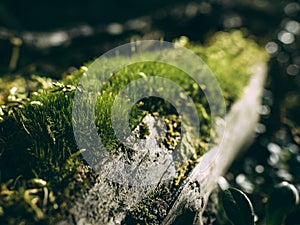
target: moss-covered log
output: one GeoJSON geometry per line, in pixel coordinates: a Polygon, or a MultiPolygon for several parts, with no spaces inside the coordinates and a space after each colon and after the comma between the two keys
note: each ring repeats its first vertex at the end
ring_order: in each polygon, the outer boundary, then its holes
{"type": "Polygon", "coordinates": [[[248,86],[245,88],[244,97],[234,104],[231,109],[226,118],[226,130],[223,139],[220,144],[216,146],[199,159],[198,163],[186,180],[185,184],[181,187],[175,202],[172,206],[162,224],[166,225],[173,224],[176,218],[187,211],[192,211],[195,215],[193,224],[202,224],[203,219],[202,215],[205,209],[209,196],[216,187],[219,179],[226,171],[233,161],[250,143],[253,139],[259,115],[258,110],[260,106],[264,83],[266,77],[267,69],[266,63],[253,67],[253,76],[250,81],[248,86]],[[196,183],[198,187],[194,188],[196,183]]]}
{"type": "MultiPolygon", "coordinates": [[[[104,173],[100,174],[94,187],[86,193],[82,199],[77,201],[75,206],[71,210],[72,219],[79,224],[162,224],[166,225],[177,224],[202,224],[202,216],[209,196],[216,186],[218,181],[219,177],[223,175],[234,159],[249,143],[253,139],[255,127],[258,119],[258,113],[266,72],[266,65],[257,65],[254,69],[254,74],[245,90],[244,97],[234,104],[226,118],[226,131],[221,143],[202,156],[190,174],[180,186],[175,188],[173,182],[163,182],[150,185],[139,184],[125,185],[117,184],[106,179],[107,174],[104,173]]],[[[150,155],[141,153],[140,157],[147,158],[145,163],[140,163],[139,167],[149,166],[156,167],[157,156],[151,157],[151,151],[155,154],[160,153],[162,156],[167,150],[158,146],[155,139],[157,132],[155,128],[155,121],[153,117],[146,117],[144,123],[149,124],[150,134],[145,143],[145,147],[151,145],[150,155]]],[[[173,171],[163,171],[164,174],[157,173],[162,177],[167,175],[173,171]]],[[[139,163],[140,159],[134,158],[132,163],[139,163]]],[[[60,223],[63,224],[69,224],[73,222],[71,220],[60,223]]],[[[119,169],[112,165],[107,170],[119,169]]],[[[167,162],[166,158],[161,156],[161,159],[167,162]]]]}
{"type": "MultiPolygon", "coordinates": [[[[30,93],[28,98],[20,97],[16,88],[10,90],[6,103],[0,107],[0,154],[1,183],[0,202],[0,223],[7,224],[30,223],[52,224],[57,223],[80,224],[171,224],[184,210],[188,213],[191,221],[200,219],[209,194],[215,186],[217,177],[223,173],[245,143],[255,124],[264,77],[264,66],[258,66],[259,72],[253,72],[250,68],[267,60],[267,56],[253,41],[244,39],[241,32],[219,33],[205,47],[188,43],[186,38],[177,39],[177,44],[189,48],[203,59],[211,69],[221,86],[227,107],[232,109],[228,115],[227,127],[223,141],[218,145],[217,139],[210,143],[210,138],[215,137],[219,130],[212,130],[209,105],[200,88],[182,71],[164,64],[145,62],[133,65],[116,72],[99,93],[95,110],[95,122],[98,133],[107,149],[115,160],[110,163],[104,163],[106,155],[90,167],[84,155],[88,150],[96,160],[99,155],[92,151],[98,148],[89,140],[89,125],[80,130],[86,139],[86,150],[78,147],[72,131],[80,121],[86,119],[84,112],[79,116],[72,117],[72,105],[75,92],[80,92],[89,101],[90,91],[84,86],[80,85],[80,79],[87,73],[87,68],[83,67],[60,82],[51,83],[38,79],[46,88],[30,93]],[[178,83],[192,98],[202,123],[200,129],[201,137],[196,139],[192,136],[178,136],[181,120],[171,104],[163,100],[155,98],[146,98],[136,104],[131,111],[130,124],[135,136],[143,141],[136,143],[134,139],[126,139],[126,145],[117,139],[110,121],[111,108],[115,98],[122,87],[132,80],[159,74],[178,83]],[[184,151],[178,155],[179,160],[171,160],[168,153],[173,151],[179,143],[184,146],[184,151]],[[130,171],[116,160],[120,158],[128,162],[136,170],[130,171]],[[142,151],[136,152],[130,146],[138,145],[142,151]],[[118,182],[108,178],[120,174],[118,182]],[[244,90],[250,79],[250,88],[245,95],[244,90]],[[203,171],[205,164],[210,162],[212,166],[203,171]],[[150,175],[145,168],[156,168],[150,175]],[[129,182],[131,172],[136,177],[129,182]],[[156,120],[158,114],[163,120],[156,120]],[[212,144],[217,144],[212,150],[212,144]]],[[[117,56],[111,59],[117,66],[129,59],[117,56]]],[[[100,64],[99,69],[105,69],[106,64],[100,64]]]]}

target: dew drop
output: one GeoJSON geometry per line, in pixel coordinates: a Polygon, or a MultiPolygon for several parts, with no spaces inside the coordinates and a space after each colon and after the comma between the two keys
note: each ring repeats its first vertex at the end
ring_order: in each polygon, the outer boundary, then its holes
{"type": "Polygon", "coordinates": [[[298,10],[299,12],[300,7],[298,3],[292,2],[294,3],[290,3],[285,6],[284,11],[286,15],[291,15],[297,12],[298,10]]]}
{"type": "Polygon", "coordinates": [[[241,17],[240,17],[237,15],[229,15],[231,16],[227,16],[224,20],[224,27],[229,28],[233,28],[240,27],[242,25],[242,21],[241,17]]]}
{"type": "Polygon", "coordinates": [[[291,181],[293,180],[293,176],[287,171],[283,169],[281,169],[277,171],[277,176],[287,181],[291,181]]]}
{"type": "Polygon", "coordinates": [[[262,105],[259,112],[260,112],[260,114],[265,116],[270,114],[270,110],[271,111],[269,106],[265,105],[262,105]]]}
{"type": "Polygon", "coordinates": [[[200,13],[205,14],[209,14],[212,10],[212,8],[210,4],[205,2],[201,2],[199,7],[200,13]]]}
{"type": "Polygon", "coordinates": [[[270,152],[274,154],[278,154],[282,151],[281,150],[280,146],[276,144],[271,142],[271,144],[270,142],[267,146],[267,148],[269,151],[270,152]]]}
{"type": "Polygon", "coordinates": [[[254,186],[244,174],[239,174],[236,178],[236,183],[240,185],[244,191],[246,191],[248,193],[252,193],[254,189],[254,186]]]}
{"type": "Polygon", "coordinates": [[[266,131],[266,126],[264,124],[260,123],[257,124],[255,129],[256,133],[261,134],[265,133],[266,131]]]}
{"type": "Polygon", "coordinates": [[[274,166],[279,162],[279,156],[275,154],[271,154],[268,160],[269,165],[274,166]]]}
{"type": "Polygon", "coordinates": [[[282,43],[286,44],[290,44],[294,42],[295,38],[293,34],[285,31],[282,31],[278,33],[278,38],[282,43]]]}
{"type": "Polygon", "coordinates": [[[287,22],[285,26],[285,29],[289,32],[294,34],[298,34],[300,31],[300,26],[298,22],[293,20],[288,22],[287,22]]]}
{"type": "Polygon", "coordinates": [[[289,143],[287,146],[288,150],[292,153],[294,154],[298,154],[299,152],[299,147],[296,145],[292,143],[289,143]]]}
{"type": "Polygon", "coordinates": [[[264,172],[264,167],[262,165],[258,165],[255,167],[255,171],[260,174],[264,172]]]}
{"type": "Polygon", "coordinates": [[[269,42],[265,47],[266,51],[270,54],[273,54],[277,52],[278,50],[278,45],[274,42],[269,42]]]}
{"type": "Polygon", "coordinates": [[[292,64],[288,66],[286,71],[288,75],[294,76],[298,74],[299,72],[299,68],[296,64],[292,64]]]}
{"type": "Polygon", "coordinates": [[[114,35],[118,35],[122,33],[123,33],[124,29],[122,24],[118,23],[112,23],[108,25],[107,28],[107,32],[110,34],[114,35]]]}
{"type": "Polygon", "coordinates": [[[264,177],[257,177],[255,180],[256,184],[260,185],[264,183],[265,181],[264,177]]]}

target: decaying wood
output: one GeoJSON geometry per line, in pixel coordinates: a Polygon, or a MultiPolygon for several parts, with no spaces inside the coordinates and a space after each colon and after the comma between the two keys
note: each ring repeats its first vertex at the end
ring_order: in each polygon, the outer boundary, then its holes
{"type": "MultiPolygon", "coordinates": [[[[162,125],[152,117],[147,117],[144,122],[147,123],[150,129],[150,135],[144,140],[139,142],[134,147],[135,140],[129,140],[133,149],[142,149],[142,151],[134,152],[130,155],[124,154],[120,157],[113,160],[109,157],[110,163],[105,162],[99,165],[99,171],[101,171],[93,188],[74,204],[74,206],[70,211],[70,217],[65,221],[60,222],[59,225],[68,224],[98,224],[105,225],[130,224],[126,219],[128,212],[139,205],[143,206],[145,197],[152,193],[159,193],[173,176],[175,172],[173,162],[168,153],[167,149],[159,145],[156,137],[161,135],[157,128],[162,125]],[[119,161],[124,162],[128,162],[130,164],[119,163],[119,161]]],[[[254,130],[258,120],[258,111],[262,94],[266,73],[266,64],[256,66],[253,70],[253,75],[248,86],[246,87],[244,95],[239,101],[234,104],[226,117],[226,127],[221,143],[216,146],[201,157],[198,163],[182,185],[175,192],[171,194],[170,200],[162,199],[161,208],[159,212],[160,219],[154,218],[147,224],[161,224],[165,225],[178,224],[203,224],[202,216],[209,196],[216,186],[219,178],[224,174],[234,159],[241,151],[254,138],[254,130]],[[184,215],[188,215],[190,222],[186,221],[184,215]]],[[[144,207],[152,208],[147,203],[144,207]]],[[[187,148],[191,147],[186,140],[187,148]]],[[[151,194],[152,198],[155,198],[156,194],[151,194]]]]}
{"type": "Polygon", "coordinates": [[[187,179],[177,199],[162,224],[167,225],[172,224],[175,220],[186,208],[197,212],[197,215],[194,221],[194,224],[202,224],[202,220],[201,216],[205,208],[206,203],[209,196],[217,184],[219,177],[223,175],[236,157],[245,147],[248,144],[253,140],[255,127],[258,121],[260,102],[263,90],[263,86],[266,76],[266,65],[259,65],[252,69],[254,74],[245,90],[244,97],[234,104],[231,109],[226,118],[226,127],[222,142],[217,146],[212,149],[199,159],[199,162],[187,179]],[[191,184],[196,183],[199,185],[199,191],[191,188],[191,184]]]}

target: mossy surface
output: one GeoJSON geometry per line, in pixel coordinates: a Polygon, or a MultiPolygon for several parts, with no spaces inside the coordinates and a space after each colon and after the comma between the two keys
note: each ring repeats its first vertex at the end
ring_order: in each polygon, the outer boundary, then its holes
{"type": "MultiPolygon", "coordinates": [[[[47,79],[37,78],[41,88],[34,92],[29,93],[29,97],[20,96],[17,92],[10,91],[9,95],[0,109],[0,224],[52,224],[65,216],[73,201],[85,190],[90,188],[96,175],[81,156],[82,149],[78,149],[73,135],[72,118],[72,101],[76,91],[86,91],[77,85],[86,71],[86,67],[82,67],[80,70],[66,77],[61,81],[52,83],[47,79]]],[[[145,75],[152,76],[158,74],[174,81],[188,93],[195,103],[201,122],[201,140],[194,140],[196,151],[192,159],[187,159],[177,166],[179,181],[183,180],[194,161],[206,151],[208,146],[208,140],[212,133],[210,125],[210,109],[200,87],[195,86],[193,81],[182,71],[164,64],[144,62],[135,64],[118,71],[105,85],[104,89],[99,94],[96,105],[95,121],[100,136],[107,149],[112,151],[121,144],[116,137],[111,125],[110,116],[111,107],[116,96],[123,86],[133,80],[145,75]]],[[[268,58],[264,51],[257,46],[254,41],[244,39],[240,31],[229,33],[217,33],[205,47],[190,43],[183,37],[177,40],[176,44],[190,49],[200,56],[208,65],[219,82],[228,107],[241,96],[244,87],[247,83],[251,73],[250,68],[257,63],[265,62],[268,58]]],[[[174,149],[179,141],[178,135],[180,128],[180,118],[172,105],[161,99],[151,97],[142,100],[132,108],[130,122],[132,128],[136,126],[146,114],[150,113],[155,116],[162,115],[167,125],[167,135],[162,142],[170,150],[174,149]]],[[[128,60],[121,57],[116,57],[114,62],[119,64],[121,60],[128,60]]],[[[142,136],[147,135],[146,126],[142,136]]],[[[141,223],[145,223],[136,218],[141,223]]]]}

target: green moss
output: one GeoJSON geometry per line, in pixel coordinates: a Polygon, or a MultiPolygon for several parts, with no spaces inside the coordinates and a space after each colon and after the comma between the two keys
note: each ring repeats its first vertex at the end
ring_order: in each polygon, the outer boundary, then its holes
{"type": "MultiPolygon", "coordinates": [[[[82,67],[81,69],[58,82],[49,85],[49,81],[36,77],[41,84],[48,84],[35,92],[31,92],[29,98],[25,97],[19,98],[16,93],[10,93],[5,104],[0,106],[0,180],[1,184],[0,195],[0,224],[16,224],[29,223],[52,224],[57,220],[63,217],[74,200],[83,191],[91,186],[95,176],[91,168],[86,165],[74,140],[72,122],[72,101],[76,90],[85,93],[84,87],[77,86],[87,67],[82,67]],[[44,181],[42,187],[37,181],[44,181]]],[[[114,100],[119,91],[128,83],[143,76],[154,76],[158,74],[174,81],[189,94],[196,106],[201,122],[201,140],[194,140],[194,146],[197,150],[192,159],[184,159],[183,163],[178,164],[178,183],[185,177],[195,161],[199,157],[207,150],[209,138],[212,131],[210,125],[210,110],[206,99],[200,88],[194,85],[194,81],[182,71],[166,64],[150,62],[144,62],[131,65],[115,73],[113,77],[106,83],[97,100],[95,121],[101,138],[107,149],[113,151],[120,144],[111,125],[110,114],[114,100]]],[[[205,47],[190,43],[184,38],[177,39],[176,44],[189,48],[201,57],[209,66],[220,83],[228,107],[241,96],[244,87],[248,82],[251,67],[257,63],[267,60],[267,55],[253,41],[244,39],[241,32],[236,31],[231,33],[217,33],[205,47]]],[[[130,122],[132,128],[136,126],[147,113],[162,116],[167,124],[167,135],[161,143],[171,150],[176,149],[181,120],[173,106],[164,100],[150,97],[142,100],[132,108],[130,122]]],[[[118,64],[129,59],[124,57],[115,57],[113,62],[118,64]]],[[[149,130],[145,126],[141,134],[142,138],[148,134],[149,130]]],[[[86,137],[90,134],[88,128],[82,130],[86,137]]],[[[185,101],[179,97],[177,101],[185,101]]],[[[86,101],[90,100],[86,94],[86,101]]],[[[104,68],[106,65],[97,65],[104,68]]]]}
{"type": "Polygon", "coordinates": [[[187,43],[185,47],[192,49],[196,54],[200,55],[205,62],[210,67],[217,79],[222,89],[226,101],[228,105],[233,102],[241,96],[243,88],[246,85],[251,74],[251,69],[255,64],[267,61],[269,56],[264,50],[257,46],[254,40],[243,38],[243,33],[240,31],[234,31],[229,33],[225,32],[220,32],[213,36],[205,46],[201,46],[187,43]]]}

